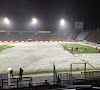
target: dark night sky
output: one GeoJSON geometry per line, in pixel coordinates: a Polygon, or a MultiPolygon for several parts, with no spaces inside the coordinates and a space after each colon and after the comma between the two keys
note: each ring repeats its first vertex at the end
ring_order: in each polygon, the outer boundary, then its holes
{"type": "Polygon", "coordinates": [[[100,27],[100,9],[99,0],[0,0],[0,17],[7,17],[13,21],[13,26],[14,24],[16,28],[14,29],[23,29],[25,28],[25,24],[30,20],[31,20],[32,17],[36,17],[40,20],[42,24],[41,28],[46,29],[52,29],[49,27],[55,28],[54,24],[56,23],[58,19],[63,18],[67,19],[70,22],[80,21],[84,21],[87,27],[100,27]]]}

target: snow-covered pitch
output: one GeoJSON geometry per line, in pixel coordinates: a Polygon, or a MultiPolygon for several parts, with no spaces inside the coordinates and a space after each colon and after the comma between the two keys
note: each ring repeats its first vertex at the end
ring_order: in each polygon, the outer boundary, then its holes
{"type": "MultiPolygon", "coordinates": [[[[53,63],[55,63],[56,69],[68,69],[70,68],[70,64],[73,63],[85,63],[81,60],[84,60],[96,68],[99,68],[100,66],[100,55],[99,53],[87,54],[76,54],[74,55],[70,53],[69,52],[64,50],[62,46],[58,45],[60,44],[55,42],[36,43],[30,42],[26,42],[28,43],[0,43],[0,45],[3,44],[7,44],[15,47],[11,48],[9,48],[4,50],[1,52],[0,53],[0,73],[8,72],[8,68],[10,68],[14,70],[16,72],[20,71],[19,70],[19,68],[23,68],[24,72],[29,72],[41,70],[52,70],[53,68],[53,63]]],[[[94,68],[92,67],[91,66],[87,64],[87,68],[94,68]]]]}

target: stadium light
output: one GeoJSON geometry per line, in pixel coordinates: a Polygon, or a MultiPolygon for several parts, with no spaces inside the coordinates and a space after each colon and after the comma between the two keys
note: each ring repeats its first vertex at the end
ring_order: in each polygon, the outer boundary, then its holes
{"type": "Polygon", "coordinates": [[[35,18],[33,18],[32,21],[33,24],[36,24],[37,23],[37,19],[35,18]]]}
{"type": "Polygon", "coordinates": [[[9,24],[9,19],[8,18],[4,18],[4,22],[7,24],[9,24]]]}
{"type": "Polygon", "coordinates": [[[65,20],[63,18],[60,22],[60,23],[63,27],[65,24],[65,20]]]}

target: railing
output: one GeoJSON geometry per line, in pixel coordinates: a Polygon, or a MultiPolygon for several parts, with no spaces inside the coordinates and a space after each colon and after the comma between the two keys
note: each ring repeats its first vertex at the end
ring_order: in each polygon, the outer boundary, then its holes
{"type": "Polygon", "coordinates": [[[16,78],[12,78],[2,79],[2,84],[1,88],[4,89],[18,88],[16,89],[20,88],[25,87],[30,87],[30,83],[32,80],[32,78],[30,77],[22,77],[22,79],[16,78]]]}
{"type": "Polygon", "coordinates": [[[58,84],[63,85],[67,86],[65,85],[71,85],[75,82],[79,82],[79,80],[75,77],[69,73],[59,73],[58,76],[57,80],[58,78],[57,82],[58,80],[58,84]]]}

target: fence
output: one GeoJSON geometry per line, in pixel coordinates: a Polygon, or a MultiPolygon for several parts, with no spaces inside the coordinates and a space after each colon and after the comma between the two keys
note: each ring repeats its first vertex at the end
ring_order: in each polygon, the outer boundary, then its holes
{"type": "Polygon", "coordinates": [[[12,78],[2,79],[2,84],[1,88],[4,89],[18,88],[16,89],[20,88],[24,88],[22,87],[26,88],[24,87],[30,87],[30,83],[32,80],[32,78],[30,77],[23,77],[22,79],[16,78],[12,78]]]}
{"type": "Polygon", "coordinates": [[[69,85],[71,85],[75,82],[79,82],[79,80],[75,77],[69,73],[59,73],[58,76],[58,81],[57,79],[58,83],[58,84],[66,86],[69,85]]]}

